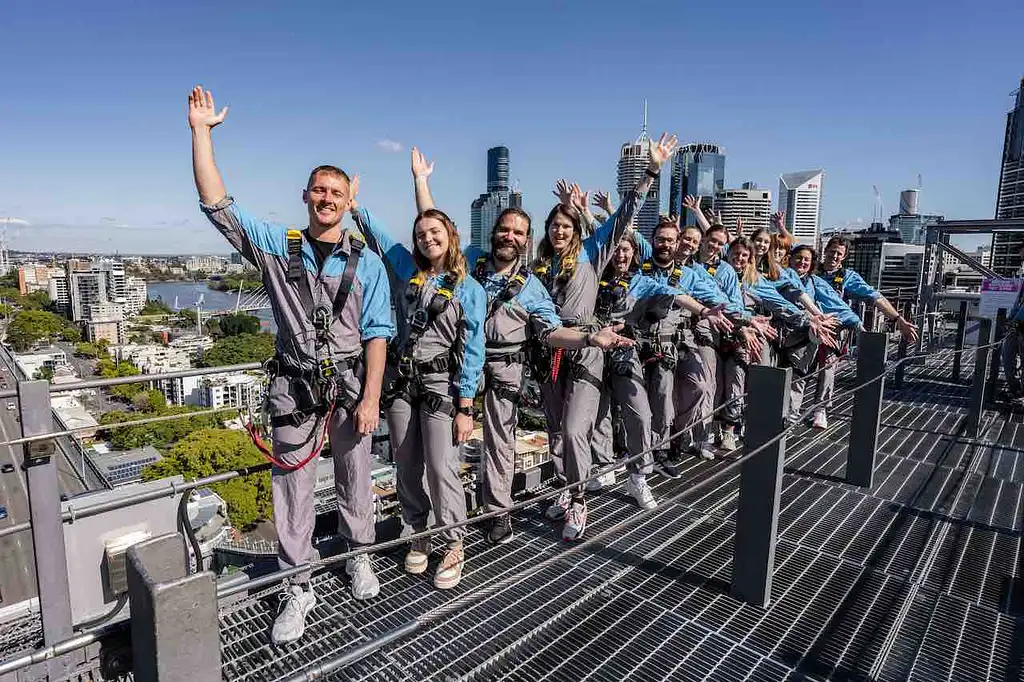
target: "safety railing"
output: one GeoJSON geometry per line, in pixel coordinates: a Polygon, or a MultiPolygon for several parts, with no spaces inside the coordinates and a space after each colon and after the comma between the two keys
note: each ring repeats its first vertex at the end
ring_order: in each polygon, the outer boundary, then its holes
{"type": "MultiPolygon", "coordinates": [[[[57,475],[52,458],[54,437],[83,430],[74,428],[54,433],[48,416],[49,393],[257,369],[257,363],[51,385],[44,381],[20,381],[16,390],[0,391],[0,397],[17,397],[22,416],[22,436],[0,445],[22,445],[29,489],[29,520],[1,530],[0,537],[31,529],[36,560],[44,649],[0,663],[0,676],[39,664],[53,680],[69,673],[67,654],[93,642],[106,630],[78,633],[73,632],[62,524],[162,498],[180,495],[196,488],[271,469],[270,463],[222,473],[79,508],[70,503],[62,514],[57,498],[57,475]]],[[[191,618],[192,632],[201,622],[214,629],[208,640],[217,643],[216,601],[258,590],[310,571],[318,571],[358,555],[383,551],[455,528],[476,524],[546,501],[582,485],[585,481],[552,489],[527,500],[450,525],[338,554],[251,579],[237,578],[218,587],[210,572],[193,573],[183,558],[181,535],[161,536],[128,549],[129,598],[136,666],[154,673],[170,659],[194,673],[191,680],[219,679],[219,665],[214,666],[215,677],[179,657],[208,663],[220,657],[217,648],[174,647],[152,640],[154,631],[167,632],[170,615],[185,601],[194,604],[200,594],[209,608],[191,618]]],[[[751,365],[746,393],[736,400],[750,400],[747,411],[746,452],[698,482],[664,500],[669,503],[693,494],[739,468],[739,492],[731,594],[761,608],[769,604],[787,437],[799,422],[786,426],[791,370],[751,365]]],[[[885,379],[894,370],[902,383],[904,365],[949,349],[909,355],[904,343],[889,364],[887,334],[862,331],[857,342],[856,385],[832,396],[831,400],[855,395],[846,471],[849,484],[867,487],[872,485],[885,379]]],[[[976,438],[988,389],[989,351],[1001,341],[991,342],[992,322],[981,319],[977,347],[965,349],[960,329],[953,353],[956,378],[963,353],[975,352],[969,408],[964,420],[965,431],[976,438]]],[[[578,543],[570,552],[581,551],[651,513],[642,509],[623,521],[578,543]]],[[[106,430],[170,419],[223,412],[215,409],[103,425],[106,430]]],[[[608,470],[639,460],[697,427],[695,423],[649,449],[609,466],[608,470]]],[[[828,401],[823,400],[803,409],[800,422],[828,401]]],[[[705,416],[706,421],[728,405],[724,403],[705,416]]],[[[330,661],[319,664],[322,669],[335,670],[330,661]]],[[[608,472],[595,471],[587,481],[608,472]]]]}

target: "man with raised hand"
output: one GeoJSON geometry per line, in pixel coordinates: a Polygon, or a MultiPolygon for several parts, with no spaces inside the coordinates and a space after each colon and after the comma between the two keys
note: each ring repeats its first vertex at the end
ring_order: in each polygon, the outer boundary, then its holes
{"type": "MultiPolygon", "coordinates": [[[[318,454],[329,432],[339,512],[339,530],[351,549],[375,542],[374,500],[371,485],[371,435],[378,425],[380,393],[388,339],[394,335],[387,275],[380,259],[364,247],[359,235],[343,229],[342,220],[355,194],[346,173],[333,165],[313,169],[301,194],[308,212],[308,229],[301,231],[259,220],[239,208],[227,191],[214,159],[211,129],[224,121],[228,108],[216,111],[212,94],[198,86],[189,94],[188,120],[192,131],[193,168],[202,210],[233,247],[259,269],[278,325],[275,357],[267,364],[270,377],[268,396],[273,431],[272,482],[274,514],[279,543],[279,565],[283,569],[309,563],[312,557],[311,537],[315,519],[314,499],[318,454]]],[[[294,641],[303,635],[306,618],[316,603],[308,571],[290,579],[270,636],[276,645],[294,641]]],[[[370,599],[380,592],[369,554],[348,559],[346,566],[355,599],[370,599]]]]}
{"type": "MultiPolygon", "coordinates": [[[[484,328],[486,343],[483,422],[484,453],[482,459],[483,501],[487,511],[497,511],[511,506],[515,451],[515,432],[522,393],[522,380],[525,358],[524,345],[531,339],[549,346],[571,349],[593,346],[606,350],[622,345],[630,345],[631,341],[616,334],[612,326],[590,333],[564,328],[546,288],[528,268],[524,258],[527,244],[532,237],[530,216],[519,208],[508,208],[498,215],[491,232],[491,249],[489,254],[471,245],[464,252],[472,275],[483,287],[487,296],[487,308],[484,328]]],[[[428,180],[435,167],[414,147],[412,153],[412,169],[418,213],[435,207],[428,180]]],[[[493,544],[506,544],[514,538],[510,518],[507,513],[496,518],[486,538],[493,544]]]]}

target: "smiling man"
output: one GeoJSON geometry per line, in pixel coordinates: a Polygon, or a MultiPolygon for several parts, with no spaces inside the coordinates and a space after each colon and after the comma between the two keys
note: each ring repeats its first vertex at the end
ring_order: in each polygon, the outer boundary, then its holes
{"type": "MultiPolygon", "coordinates": [[[[278,326],[274,358],[268,362],[268,397],[273,433],[272,493],[281,569],[309,563],[312,557],[311,538],[315,519],[314,496],[318,455],[329,435],[339,512],[339,531],[351,548],[375,542],[375,528],[371,472],[370,436],[377,426],[387,341],[393,334],[388,277],[380,259],[365,248],[359,237],[342,228],[342,219],[356,194],[346,173],[333,165],[313,169],[301,194],[308,212],[308,229],[301,231],[265,222],[241,210],[227,192],[213,155],[212,129],[224,121],[228,108],[216,112],[212,94],[197,86],[190,94],[188,119],[192,132],[193,168],[202,211],[234,247],[260,271],[278,326]]],[[[305,619],[316,603],[307,572],[291,579],[270,636],[276,645],[294,641],[303,635],[305,619]]],[[[363,554],[348,560],[346,565],[355,599],[370,599],[380,592],[369,555],[363,554]]]]}

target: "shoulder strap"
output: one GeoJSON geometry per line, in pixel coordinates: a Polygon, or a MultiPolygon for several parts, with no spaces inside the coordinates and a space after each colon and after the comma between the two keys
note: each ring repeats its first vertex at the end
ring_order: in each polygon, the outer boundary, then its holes
{"type": "Polygon", "coordinates": [[[295,229],[289,229],[286,235],[288,260],[286,278],[288,282],[294,282],[297,286],[302,307],[311,315],[314,308],[314,302],[308,276],[302,258],[303,233],[295,229]]]}
{"type": "Polygon", "coordinates": [[[845,268],[839,268],[832,276],[829,281],[835,291],[841,295],[843,294],[845,286],[845,268]]]}
{"type": "MultiPolygon", "coordinates": [[[[444,276],[440,285],[425,308],[417,308],[410,323],[410,331],[405,344],[403,354],[404,358],[411,358],[417,342],[431,326],[451,301],[454,295],[454,290],[457,283],[453,274],[449,273],[444,276]]],[[[421,273],[417,273],[410,281],[410,289],[418,290],[425,282],[425,278],[421,273]]]]}
{"type": "Polygon", "coordinates": [[[477,259],[472,272],[473,277],[476,279],[482,284],[485,277],[485,272],[487,260],[487,255],[480,255],[477,259]]]}
{"type": "Polygon", "coordinates": [[[338,318],[344,309],[348,297],[352,290],[357,268],[365,242],[349,232],[349,246],[350,250],[334,302],[333,309],[333,318],[338,318]]]}
{"type": "Polygon", "coordinates": [[[672,287],[677,287],[681,278],[682,274],[682,267],[678,264],[674,264],[673,269],[668,279],[668,285],[672,287]]]}

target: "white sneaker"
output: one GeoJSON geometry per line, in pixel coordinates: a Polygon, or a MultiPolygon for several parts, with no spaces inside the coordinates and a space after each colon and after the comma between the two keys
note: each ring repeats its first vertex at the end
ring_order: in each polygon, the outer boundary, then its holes
{"type": "Polygon", "coordinates": [[[304,634],[305,619],[316,604],[316,599],[312,589],[304,590],[300,585],[292,585],[281,595],[279,613],[273,624],[271,639],[275,645],[285,644],[298,640],[304,634]]]}
{"type": "MultiPolygon", "coordinates": [[[[586,491],[591,492],[598,492],[607,487],[615,486],[616,478],[615,471],[613,470],[594,478],[589,479],[585,487],[586,491]]],[[[596,469],[591,473],[593,474],[596,469]]]]}
{"type": "Polygon", "coordinates": [[[732,427],[727,427],[723,429],[720,446],[723,451],[730,452],[736,450],[738,446],[737,440],[732,427]]]}
{"type": "Polygon", "coordinates": [[[567,491],[563,491],[555,500],[549,508],[545,511],[545,515],[549,520],[556,521],[562,520],[565,518],[571,502],[571,494],[567,491]]]}
{"type": "Polygon", "coordinates": [[[828,428],[828,424],[826,415],[824,411],[818,411],[814,413],[813,420],[811,425],[813,429],[825,430],[828,428]]]}
{"type": "Polygon", "coordinates": [[[346,560],[346,571],[352,582],[352,593],[354,598],[358,600],[367,600],[378,596],[380,589],[380,584],[374,573],[370,557],[366,553],[346,560]]]}
{"type": "Polygon", "coordinates": [[[657,507],[657,503],[649,486],[645,478],[642,478],[638,481],[634,482],[633,476],[630,476],[625,485],[626,492],[635,499],[639,506],[643,509],[649,510],[657,507]]]}
{"type": "Polygon", "coordinates": [[[405,556],[404,565],[406,572],[413,574],[421,574],[427,570],[429,557],[431,550],[431,539],[427,537],[412,540],[410,548],[405,556]]]}
{"type": "Polygon", "coordinates": [[[585,531],[587,523],[587,511],[586,502],[580,503],[572,503],[565,516],[565,522],[562,535],[564,541],[572,541],[581,539],[585,531]]]}
{"type": "Polygon", "coordinates": [[[449,546],[440,564],[437,569],[434,580],[434,585],[439,589],[451,589],[458,585],[460,581],[465,560],[464,551],[461,543],[449,546]]]}

